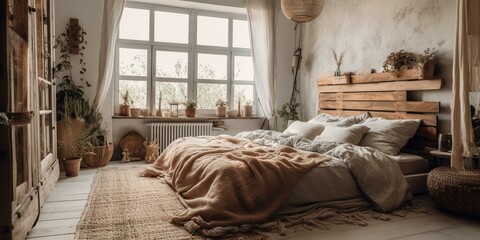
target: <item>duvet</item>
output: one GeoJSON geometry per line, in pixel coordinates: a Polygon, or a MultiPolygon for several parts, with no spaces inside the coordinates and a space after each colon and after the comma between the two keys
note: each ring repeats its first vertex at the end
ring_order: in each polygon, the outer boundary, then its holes
{"type": "Polygon", "coordinates": [[[295,213],[310,208],[319,202],[326,204],[354,197],[365,199],[378,211],[385,212],[398,208],[411,197],[408,186],[397,164],[387,156],[372,148],[326,142],[316,142],[297,136],[286,136],[274,131],[258,130],[239,134],[235,137],[225,136],[198,138],[181,138],[170,144],[153,165],[141,174],[147,177],[162,177],[177,193],[178,198],[186,208],[185,212],[171,218],[174,223],[183,224],[190,232],[197,231],[209,237],[217,237],[227,233],[248,230],[252,225],[264,222],[272,215],[295,213]],[[321,169],[329,169],[329,174],[319,174],[321,169]],[[317,186],[315,191],[308,189],[317,186]]]}

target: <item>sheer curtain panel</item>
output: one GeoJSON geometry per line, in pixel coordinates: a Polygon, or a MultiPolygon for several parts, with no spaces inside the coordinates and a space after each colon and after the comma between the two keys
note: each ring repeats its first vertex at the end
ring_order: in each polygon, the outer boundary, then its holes
{"type": "Polygon", "coordinates": [[[269,121],[270,129],[275,129],[276,122],[275,105],[275,94],[276,90],[275,75],[275,49],[274,51],[275,44],[276,14],[277,4],[280,2],[276,0],[247,0],[246,5],[249,23],[249,28],[251,36],[251,45],[255,77],[255,84],[257,92],[259,104],[265,116],[269,121]]]}
{"type": "Polygon", "coordinates": [[[121,16],[126,2],[126,0],[105,0],[104,5],[102,29],[101,41],[99,57],[99,74],[97,86],[97,92],[94,101],[94,105],[97,111],[99,111],[102,105],[107,93],[113,76],[114,66],[115,45],[119,28],[121,16]]]}

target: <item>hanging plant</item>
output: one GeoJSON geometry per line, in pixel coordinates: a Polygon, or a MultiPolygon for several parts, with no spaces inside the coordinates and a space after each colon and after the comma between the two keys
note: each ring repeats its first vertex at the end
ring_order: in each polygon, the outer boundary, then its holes
{"type": "MultiPolygon", "coordinates": [[[[92,85],[85,79],[86,65],[84,58],[84,51],[87,44],[87,40],[78,41],[79,64],[80,68],[79,72],[81,85],[76,84],[73,78],[73,72],[72,57],[70,51],[73,48],[71,39],[76,38],[81,39],[85,39],[86,33],[80,25],[75,25],[75,31],[73,30],[71,25],[67,24],[64,32],[55,38],[55,43],[54,48],[58,48],[60,53],[59,57],[59,61],[54,68],[54,77],[61,80],[58,86],[61,89],[56,93],[57,109],[57,120],[60,120],[62,116],[65,116],[65,98],[69,98],[68,102],[76,101],[83,102],[87,102],[84,98],[84,92],[83,90],[84,86],[89,87],[92,85]],[[74,32],[79,34],[77,36],[73,36],[74,32]]],[[[68,117],[84,117],[78,112],[70,111],[71,115],[68,117]]]]}

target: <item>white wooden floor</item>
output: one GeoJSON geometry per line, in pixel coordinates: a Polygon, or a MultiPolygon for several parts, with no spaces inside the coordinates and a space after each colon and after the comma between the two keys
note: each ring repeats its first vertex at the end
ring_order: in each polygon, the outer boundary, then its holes
{"type": "MultiPolygon", "coordinates": [[[[352,239],[359,240],[363,239],[374,240],[396,239],[423,240],[432,239],[439,240],[456,239],[461,240],[480,239],[480,219],[473,219],[451,215],[437,209],[433,203],[425,196],[416,196],[415,201],[429,209],[429,214],[420,214],[407,218],[394,217],[391,221],[372,220],[367,227],[347,225],[338,225],[329,230],[322,230],[316,229],[290,233],[285,236],[280,236],[276,234],[267,234],[275,239],[344,239],[352,239]]],[[[26,239],[39,240],[65,240],[74,239],[74,235],[77,224],[85,206],[96,169],[82,169],[78,177],[60,179],[51,193],[41,211],[39,219],[36,225],[30,232],[26,239]]],[[[107,167],[119,166],[120,162],[110,162],[107,167]]],[[[127,165],[148,165],[141,162],[134,162],[127,165]]]]}

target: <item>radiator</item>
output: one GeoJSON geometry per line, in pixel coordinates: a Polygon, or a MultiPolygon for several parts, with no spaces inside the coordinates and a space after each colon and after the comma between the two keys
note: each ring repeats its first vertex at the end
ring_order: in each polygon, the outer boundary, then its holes
{"type": "Polygon", "coordinates": [[[150,127],[150,139],[158,143],[160,152],[161,153],[170,143],[179,138],[185,137],[204,136],[212,136],[212,122],[186,122],[176,123],[160,122],[158,123],[147,123],[146,125],[150,127]]]}

